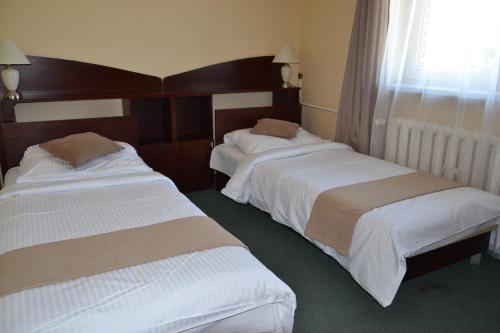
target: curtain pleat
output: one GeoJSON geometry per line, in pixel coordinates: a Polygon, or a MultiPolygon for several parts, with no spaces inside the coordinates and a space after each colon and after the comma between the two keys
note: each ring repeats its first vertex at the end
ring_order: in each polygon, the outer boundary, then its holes
{"type": "Polygon", "coordinates": [[[348,56],[344,77],[337,121],[336,140],[350,145],[356,150],[362,153],[369,153],[372,123],[377,94],[377,86],[379,81],[387,33],[389,14],[389,0],[358,0],[355,15],[348,56]]]}

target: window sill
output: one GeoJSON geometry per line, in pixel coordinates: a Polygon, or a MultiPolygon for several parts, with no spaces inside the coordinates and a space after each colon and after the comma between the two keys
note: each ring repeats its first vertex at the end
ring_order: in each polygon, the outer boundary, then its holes
{"type": "MultiPolygon", "coordinates": [[[[480,90],[475,90],[463,92],[448,88],[427,86],[414,85],[408,84],[397,85],[391,84],[393,85],[389,85],[389,92],[394,93],[397,91],[405,93],[420,94],[424,92],[425,94],[442,97],[447,97],[456,98],[464,96],[471,100],[475,100],[482,101],[486,99],[489,95],[486,91],[480,90]]],[[[499,98],[500,96],[498,91],[495,97],[499,98]]]]}

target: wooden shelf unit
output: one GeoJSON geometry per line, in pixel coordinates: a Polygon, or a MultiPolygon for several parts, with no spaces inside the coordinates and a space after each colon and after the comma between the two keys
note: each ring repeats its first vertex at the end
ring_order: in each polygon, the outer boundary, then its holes
{"type": "Polygon", "coordinates": [[[155,170],[170,177],[182,191],[190,191],[213,187],[213,176],[208,166],[213,139],[212,134],[212,95],[197,96],[160,96],[153,98],[131,98],[124,101],[125,109],[137,118],[138,130],[139,153],[146,163],[155,170]]]}
{"type": "MultiPolygon", "coordinates": [[[[213,124],[212,95],[199,95],[189,96],[184,94],[180,96],[160,96],[153,98],[131,98],[125,102],[126,108],[131,115],[136,115],[138,120],[139,146],[139,152],[144,161],[155,170],[169,176],[178,186],[183,191],[191,191],[213,187],[215,182],[213,173],[209,168],[210,153],[213,146],[221,141],[213,137],[213,124]]],[[[242,124],[236,115],[241,115],[244,121],[246,114],[260,114],[264,117],[271,117],[300,122],[299,88],[285,89],[279,88],[273,91],[273,105],[269,107],[245,108],[238,110],[232,109],[220,110],[221,113],[231,114],[237,128],[241,128],[242,124]]],[[[232,129],[220,127],[218,131],[228,132],[232,129]]],[[[253,121],[244,125],[250,127],[254,125],[253,121]]],[[[225,125],[233,122],[224,121],[225,125]]]]}
{"type": "Polygon", "coordinates": [[[140,145],[149,143],[168,142],[173,142],[171,100],[168,98],[143,98],[141,99],[125,99],[123,102],[125,113],[131,114],[137,118],[138,133],[140,145]]]}
{"type": "Polygon", "coordinates": [[[177,141],[187,141],[201,139],[212,139],[212,95],[207,96],[195,96],[175,97],[175,118],[176,122],[175,129],[176,137],[177,141]]]}

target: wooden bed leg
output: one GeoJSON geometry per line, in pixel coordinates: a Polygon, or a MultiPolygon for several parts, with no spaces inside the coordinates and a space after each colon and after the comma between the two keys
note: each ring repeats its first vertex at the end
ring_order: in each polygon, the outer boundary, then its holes
{"type": "Polygon", "coordinates": [[[480,253],[473,255],[470,257],[470,263],[471,265],[475,265],[479,266],[481,261],[482,254],[480,253]]]}

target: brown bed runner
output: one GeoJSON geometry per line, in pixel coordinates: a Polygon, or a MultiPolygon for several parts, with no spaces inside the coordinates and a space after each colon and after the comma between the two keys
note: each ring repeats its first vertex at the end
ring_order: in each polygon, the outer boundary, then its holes
{"type": "Polygon", "coordinates": [[[415,197],[431,193],[464,186],[463,184],[451,181],[423,172],[415,172],[413,173],[330,189],[319,194],[315,201],[305,232],[306,236],[334,248],[343,255],[348,255],[355,227],[360,217],[365,213],[376,208],[415,197]]]}
{"type": "Polygon", "coordinates": [[[201,216],[184,218],[137,228],[123,230],[86,237],[66,240],[43,244],[17,249],[0,255],[0,297],[12,293],[27,289],[70,280],[81,277],[136,265],[188,253],[224,246],[238,246],[245,247],[245,245],[210,218],[201,216]]]}

